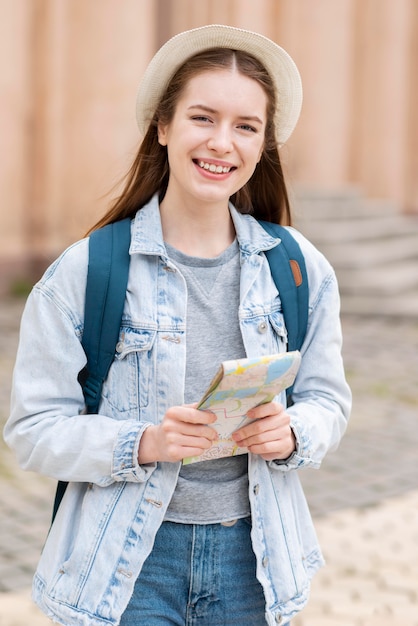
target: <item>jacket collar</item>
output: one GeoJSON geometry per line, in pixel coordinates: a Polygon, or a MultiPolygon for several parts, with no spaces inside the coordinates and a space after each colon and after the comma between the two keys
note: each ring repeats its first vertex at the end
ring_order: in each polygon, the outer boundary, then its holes
{"type": "MultiPolygon", "coordinates": [[[[164,243],[160,216],[158,194],[155,194],[147,204],[137,211],[133,224],[130,250],[130,254],[136,254],[157,255],[167,258],[167,254],[164,243]]],[[[240,214],[230,202],[229,207],[234,225],[241,253],[245,255],[257,254],[261,251],[270,249],[277,245],[277,239],[268,234],[252,216],[240,214]]]]}

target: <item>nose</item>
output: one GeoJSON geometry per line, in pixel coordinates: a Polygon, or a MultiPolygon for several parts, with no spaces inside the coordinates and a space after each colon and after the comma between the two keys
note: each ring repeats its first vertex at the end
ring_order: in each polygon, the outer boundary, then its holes
{"type": "Polygon", "coordinates": [[[233,142],[231,129],[226,125],[218,125],[213,128],[211,135],[208,140],[207,144],[209,149],[220,154],[225,154],[231,152],[233,148],[233,142]]]}

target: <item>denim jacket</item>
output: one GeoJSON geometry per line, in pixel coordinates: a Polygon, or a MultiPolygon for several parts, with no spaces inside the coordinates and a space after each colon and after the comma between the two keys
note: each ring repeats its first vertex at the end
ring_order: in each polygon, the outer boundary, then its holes
{"type": "MultiPolygon", "coordinates": [[[[131,264],[123,319],[115,359],[103,388],[99,415],[84,415],[83,395],[76,378],[86,361],[80,341],[83,332],[84,298],[88,258],[88,239],[83,239],[66,250],[46,272],[29,297],[23,316],[13,384],[11,414],[4,431],[6,442],[15,450],[21,467],[70,483],[48,536],[34,580],[33,595],[36,602],[47,615],[66,626],[116,626],[133,592],[134,583],[149,552],[176,485],[180,464],[163,462],[138,465],[137,456],[142,434],[149,425],[160,421],[169,407],[183,403],[186,351],[186,287],[184,277],[168,258],[162,236],[158,200],[155,196],[133,219],[130,251],[131,264]]],[[[297,472],[302,467],[318,468],[326,452],[336,448],[345,430],[352,398],[342,369],[338,287],[334,272],[324,257],[299,233],[292,229],[306,259],[310,291],[308,332],[301,351],[302,361],[293,392],[294,405],[288,409],[298,448],[286,463],[269,462],[249,453],[248,465],[253,547],[257,560],[257,575],[266,596],[266,621],[271,626],[285,623],[306,604],[311,576],[324,563],[297,472]]],[[[240,214],[230,206],[240,249],[241,269],[239,321],[247,356],[286,351],[286,334],[279,297],[263,252],[278,243],[250,216],[240,214]]]]}

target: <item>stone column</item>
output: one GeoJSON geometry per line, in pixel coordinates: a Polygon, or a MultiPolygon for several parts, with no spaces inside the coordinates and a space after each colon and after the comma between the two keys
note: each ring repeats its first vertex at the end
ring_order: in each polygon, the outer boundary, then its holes
{"type": "Polygon", "coordinates": [[[288,155],[290,160],[292,177],[304,186],[326,189],[347,185],[350,140],[351,136],[351,97],[353,67],[352,50],[353,24],[353,0],[315,0],[281,0],[277,9],[277,40],[293,57],[301,73],[304,92],[304,100],[301,117],[289,145],[288,155]]]}
{"type": "Polygon", "coordinates": [[[352,92],[353,114],[353,131],[351,153],[352,163],[351,167],[352,179],[359,181],[368,196],[375,197],[384,197],[394,200],[401,209],[405,191],[405,177],[407,166],[409,136],[408,125],[408,100],[410,92],[410,74],[413,7],[415,0],[399,0],[395,3],[391,0],[356,0],[356,38],[354,47],[356,72],[352,92]]]}
{"type": "Polygon", "coordinates": [[[1,9],[0,30],[0,93],[0,137],[1,153],[0,182],[1,196],[0,219],[0,292],[6,280],[12,281],[23,273],[28,243],[25,236],[26,222],[25,208],[28,195],[27,172],[30,166],[29,150],[29,136],[31,125],[31,92],[29,86],[30,69],[29,64],[31,40],[31,7],[26,0],[3,0],[1,9]]]}
{"type": "Polygon", "coordinates": [[[65,79],[63,103],[63,180],[59,204],[63,230],[64,226],[68,242],[82,235],[105,212],[119,180],[123,177],[132,161],[140,139],[135,119],[135,101],[137,88],[142,74],[156,47],[156,24],[154,0],[124,0],[123,5],[117,0],[65,0],[66,10],[64,25],[69,44],[65,51],[65,79]]]}
{"type": "Polygon", "coordinates": [[[406,212],[411,213],[418,214],[418,102],[418,2],[411,0],[412,4],[411,11],[412,11],[411,20],[409,51],[409,70],[407,80],[407,135],[406,158],[406,164],[403,207],[404,206],[406,212]]]}

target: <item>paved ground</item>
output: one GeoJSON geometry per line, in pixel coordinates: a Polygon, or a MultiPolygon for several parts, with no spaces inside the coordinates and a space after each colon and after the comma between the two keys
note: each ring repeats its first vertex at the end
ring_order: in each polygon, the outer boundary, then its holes
{"type": "MultiPolygon", "coordinates": [[[[418,469],[417,456],[418,434],[418,321],[343,317],[345,339],[344,351],[347,374],[354,393],[354,410],[348,431],[338,451],[328,457],[320,471],[304,471],[302,477],[328,564],[314,580],[310,604],[291,626],[418,626],[418,469]]],[[[33,572],[49,523],[54,485],[50,481],[19,471],[9,451],[0,442],[0,626],[43,626],[50,622],[33,607],[29,599],[29,588],[33,572]]],[[[7,417],[11,371],[17,340],[17,330],[21,309],[20,301],[2,302],[0,309],[1,352],[0,357],[0,424],[7,417]]]]}

